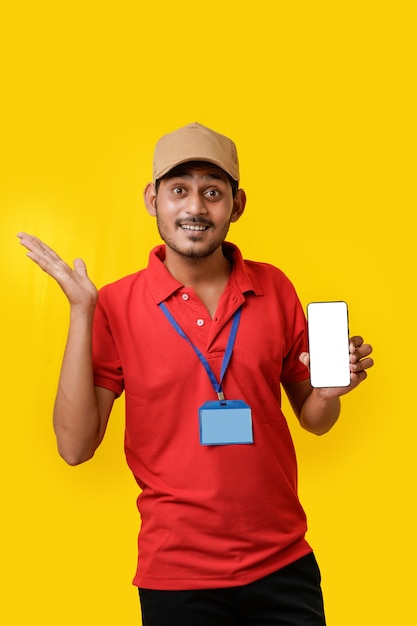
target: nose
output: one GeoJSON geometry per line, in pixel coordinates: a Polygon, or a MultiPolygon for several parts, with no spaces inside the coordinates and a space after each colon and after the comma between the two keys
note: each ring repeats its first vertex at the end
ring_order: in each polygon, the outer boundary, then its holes
{"type": "Polygon", "coordinates": [[[187,205],[186,210],[191,215],[197,215],[206,214],[207,210],[205,204],[205,200],[203,196],[196,190],[188,195],[187,201],[187,205]]]}

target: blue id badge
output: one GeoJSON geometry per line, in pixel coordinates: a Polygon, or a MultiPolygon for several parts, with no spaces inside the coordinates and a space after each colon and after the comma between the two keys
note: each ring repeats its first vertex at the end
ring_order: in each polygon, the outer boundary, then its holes
{"type": "Polygon", "coordinates": [[[219,401],[209,401],[204,403],[199,409],[200,442],[203,445],[253,444],[252,416],[250,407],[244,402],[240,400],[221,400],[219,401]]]}

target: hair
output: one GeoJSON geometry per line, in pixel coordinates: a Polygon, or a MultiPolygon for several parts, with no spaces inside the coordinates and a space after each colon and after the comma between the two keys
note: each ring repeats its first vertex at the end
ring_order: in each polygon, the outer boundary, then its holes
{"type": "Polygon", "coordinates": [[[190,161],[178,165],[173,168],[163,176],[155,181],[155,189],[157,193],[159,189],[160,181],[169,179],[179,175],[183,172],[185,168],[196,168],[208,166],[214,166],[223,171],[229,182],[231,186],[233,198],[235,198],[239,187],[239,183],[235,180],[226,172],[219,167],[212,163],[203,161],[199,161],[190,161]]]}

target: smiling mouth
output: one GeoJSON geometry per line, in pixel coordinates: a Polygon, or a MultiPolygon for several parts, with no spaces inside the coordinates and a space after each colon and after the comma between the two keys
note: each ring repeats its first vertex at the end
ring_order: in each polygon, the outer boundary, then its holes
{"type": "Polygon", "coordinates": [[[181,224],[180,227],[185,230],[193,231],[197,231],[199,232],[207,230],[210,227],[206,225],[186,224],[181,224]]]}

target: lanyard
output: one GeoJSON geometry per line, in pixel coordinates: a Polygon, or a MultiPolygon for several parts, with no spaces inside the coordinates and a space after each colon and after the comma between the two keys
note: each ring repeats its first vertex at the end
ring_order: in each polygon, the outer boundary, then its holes
{"type": "Polygon", "coordinates": [[[160,303],[159,306],[171,324],[178,333],[182,337],[190,344],[196,353],[207,373],[217,395],[219,400],[225,400],[222,388],[222,382],[231,357],[235,341],[240,320],[241,312],[241,307],[234,313],[232,326],[228,340],[225,353],[222,364],[220,375],[220,382],[218,382],[206,358],[201,352],[191,341],[179,325],[166,306],[165,303],[160,303]]]}

